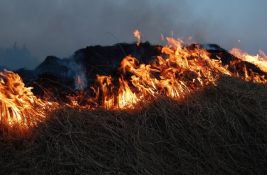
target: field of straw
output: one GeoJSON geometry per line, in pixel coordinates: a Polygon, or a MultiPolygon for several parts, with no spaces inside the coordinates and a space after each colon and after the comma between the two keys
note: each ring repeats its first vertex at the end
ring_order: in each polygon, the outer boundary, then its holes
{"type": "Polygon", "coordinates": [[[0,174],[36,174],[40,175],[45,174],[140,174],[148,175],[165,174],[247,174],[267,174],[267,86],[263,85],[250,83],[232,78],[222,78],[216,87],[209,87],[177,102],[162,97],[146,104],[140,104],[139,110],[109,111],[102,109],[94,111],[80,111],[73,109],[61,109],[53,113],[48,120],[40,125],[25,137],[12,137],[0,140],[0,174]]]}

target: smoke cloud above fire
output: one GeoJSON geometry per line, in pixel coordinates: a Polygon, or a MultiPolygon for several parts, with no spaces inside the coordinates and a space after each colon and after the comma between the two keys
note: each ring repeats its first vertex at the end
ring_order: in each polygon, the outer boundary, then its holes
{"type": "MultiPolygon", "coordinates": [[[[69,0],[48,0],[44,1],[28,0],[23,1],[19,0],[0,0],[0,19],[1,23],[0,32],[0,48],[6,48],[16,43],[26,46],[38,60],[39,63],[48,55],[55,55],[61,57],[68,57],[76,50],[89,45],[108,45],[120,42],[133,42],[134,40],[132,33],[136,28],[143,32],[143,40],[147,40],[153,43],[161,43],[160,34],[171,35],[185,39],[192,35],[194,41],[206,43],[217,43],[228,49],[235,47],[240,47],[250,52],[255,52],[259,49],[267,50],[267,33],[265,32],[267,24],[267,17],[265,13],[265,9],[267,1],[261,0],[250,1],[250,0],[239,1],[235,0],[216,1],[206,0],[201,1],[195,0],[188,1],[182,0],[133,0],[81,0],[77,1],[69,0]]],[[[27,67],[28,62],[20,62],[20,65],[11,61],[9,67],[16,66],[27,67]]]]}

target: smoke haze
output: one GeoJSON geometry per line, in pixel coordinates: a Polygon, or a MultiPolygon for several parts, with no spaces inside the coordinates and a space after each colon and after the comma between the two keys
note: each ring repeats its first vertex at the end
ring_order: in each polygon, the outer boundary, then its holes
{"type": "MultiPolygon", "coordinates": [[[[232,47],[239,47],[254,53],[259,49],[267,50],[267,35],[265,31],[267,24],[267,16],[265,13],[267,2],[263,0],[243,0],[241,5],[239,0],[214,1],[208,0],[199,1],[195,0],[188,1],[182,0],[111,0],[80,0],[76,1],[70,0],[47,0],[43,1],[29,0],[0,0],[0,19],[1,23],[0,32],[0,48],[6,48],[12,46],[14,42],[23,45],[25,44],[32,53],[37,58],[36,62],[40,62],[48,55],[55,55],[61,57],[66,57],[72,54],[76,50],[85,46],[99,44],[103,45],[112,44],[119,42],[130,42],[134,41],[132,34],[133,30],[137,28],[143,33],[143,40],[147,40],[156,43],[160,43],[160,34],[169,35],[173,33],[175,37],[185,38],[192,35],[195,41],[217,43],[228,49],[232,47]]],[[[10,60],[10,66],[21,67],[32,67],[33,63],[27,63],[27,61],[17,62],[10,60]]],[[[0,66],[3,61],[0,57],[0,66]]]]}

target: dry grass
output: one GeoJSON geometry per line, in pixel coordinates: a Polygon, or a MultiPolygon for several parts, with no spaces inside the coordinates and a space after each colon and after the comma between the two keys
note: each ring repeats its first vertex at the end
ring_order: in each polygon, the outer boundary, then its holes
{"type": "Polygon", "coordinates": [[[148,105],[144,105],[140,111],[107,111],[103,110],[78,112],[72,109],[63,109],[54,113],[49,120],[34,130],[32,135],[25,139],[7,140],[0,141],[0,174],[148,174],[267,174],[267,87],[263,85],[258,85],[234,79],[223,78],[217,87],[211,87],[193,95],[182,102],[176,102],[166,99],[155,100],[148,105]]]}

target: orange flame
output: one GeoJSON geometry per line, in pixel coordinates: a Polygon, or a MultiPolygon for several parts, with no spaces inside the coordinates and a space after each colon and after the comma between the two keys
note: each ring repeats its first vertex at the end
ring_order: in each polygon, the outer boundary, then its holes
{"type": "Polygon", "coordinates": [[[24,128],[35,125],[45,117],[45,112],[43,109],[46,104],[42,100],[35,97],[31,90],[33,88],[27,88],[18,74],[16,74],[10,71],[5,70],[4,72],[0,72],[0,108],[1,112],[0,113],[1,116],[0,120],[3,125],[7,125],[12,126],[18,125],[24,128]]]}
{"type": "Polygon", "coordinates": [[[135,37],[137,40],[137,45],[138,47],[141,43],[141,32],[139,30],[135,30],[133,33],[135,37]]]}
{"type": "MultiPolygon", "coordinates": [[[[87,93],[81,93],[73,97],[69,97],[71,102],[67,105],[77,108],[81,108],[92,109],[99,106],[108,109],[122,109],[135,108],[138,102],[149,100],[151,98],[159,96],[166,96],[173,99],[177,99],[181,100],[189,94],[202,88],[207,86],[216,85],[217,81],[222,75],[229,76],[235,76],[245,80],[261,83],[267,83],[267,78],[254,72],[250,73],[245,66],[241,66],[242,72],[241,76],[234,68],[229,69],[229,66],[235,66],[240,60],[235,60],[227,66],[223,66],[220,59],[212,59],[210,54],[204,49],[197,46],[191,47],[186,46],[181,40],[170,38],[166,38],[168,45],[161,49],[161,54],[157,56],[154,60],[147,64],[141,64],[138,59],[129,55],[124,58],[121,62],[119,70],[119,76],[115,77],[104,75],[97,75],[96,80],[96,85],[92,87],[95,96],[88,97],[84,95],[87,93]],[[87,97],[86,104],[81,106],[78,99],[83,99],[87,97]]],[[[30,87],[26,87],[19,75],[9,71],[0,72],[0,105],[1,123],[12,127],[18,124],[22,128],[26,128],[34,126],[47,117],[47,108],[57,108],[58,103],[53,103],[46,100],[37,98],[32,92],[30,87]]],[[[239,58],[243,60],[254,64],[260,68],[263,72],[267,73],[266,64],[267,59],[264,53],[253,56],[234,48],[231,52],[239,58]]],[[[137,29],[135,33],[138,40],[137,44],[140,45],[140,33],[137,29]]],[[[83,85],[81,77],[76,77],[76,84],[83,85]]]]}
{"type": "Polygon", "coordinates": [[[121,108],[131,107],[138,102],[138,99],[136,95],[130,88],[128,84],[124,79],[120,78],[119,81],[120,86],[118,92],[118,108],[119,108],[123,109],[121,108]]]}
{"type": "Polygon", "coordinates": [[[216,85],[217,80],[223,75],[230,76],[237,76],[246,80],[253,80],[257,82],[266,82],[266,79],[261,79],[256,76],[250,76],[245,67],[243,67],[244,75],[241,76],[230,71],[227,66],[223,66],[220,60],[216,60],[212,59],[207,51],[199,47],[191,48],[186,47],[181,40],[177,40],[173,38],[167,38],[168,46],[162,48],[162,53],[164,56],[159,56],[152,62],[148,64],[139,64],[138,60],[132,56],[128,56],[123,59],[120,66],[121,78],[119,80],[119,88],[117,91],[111,76],[99,76],[97,77],[100,88],[97,89],[98,94],[102,94],[100,101],[105,108],[112,109],[120,109],[132,107],[140,101],[152,97],[163,95],[176,99],[180,99],[192,92],[209,85],[216,85]],[[125,77],[129,77],[130,74],[130,79],[124,78],[125,77]]]}
{"type": "MultiPolygon", "coordinates": [[[[223,66],[220,59],[212,59],[210,55],[206,50],[196,46],[191,48],[185,45],[182,40],[167,37],[168,46],[162,47],[162,55],[157,56],[157,58],[148,64],[140,64],[137,58],[130,56],[126,56],[121,62],[119,70],[120,74],[118,79],[116,81],[116,77],[97,75],[97,86],[92,87],[95,93],[95,97],[91,97],[89,101],[93,101],[97,103],[97,106],[101,106],[107,109],[117,109],[134,108],[138,102],[147,100],[152,97],[162,96],[167,96],[174,99],[181,99],[192,92],[196,91],[206,86],[216,85],[217,81],[222,75],[239,77],[245,80],[263,83],[267,82],[266,78],[256,74],[257,73],[249,74],[246,66],[241,67],[242,76],[238,71],[229,70],[228,66],[223,66]]],[[[135,35],[140,36],[138,31],[137,31],[135,35]]],[[[232,62],[233,66],[235,66],[236,62],[232,62]]],[[[91,106],[87,107],[91,109],[91,106]]]]}
{"type": "Polygon", "coordinates": [[[234,48],[230,50],[230,53],[239,58],[243,60],[244,61],[245,61],[249,62],[258,66],[262,71],[267,72],[267,58],[266,54],[262,51],[260,50],[258,54],[254,56],[247,53],[237,48],[234,48]]]}

